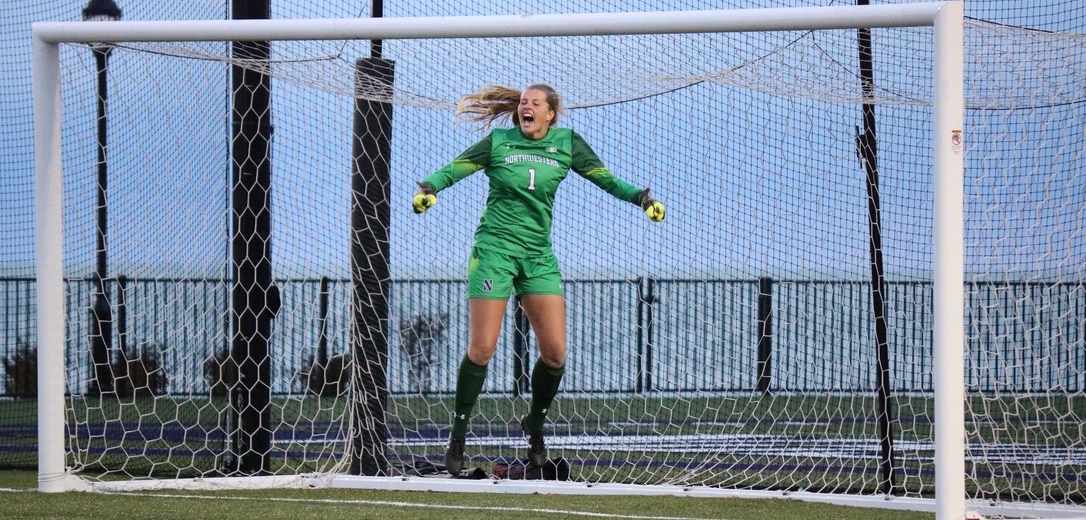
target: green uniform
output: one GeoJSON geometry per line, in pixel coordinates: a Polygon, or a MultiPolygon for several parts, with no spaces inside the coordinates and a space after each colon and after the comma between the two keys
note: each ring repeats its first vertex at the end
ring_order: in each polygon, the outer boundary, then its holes
{"type": "MultiPolygon", "coordinates": [[[[571,169],[621,200],[637,204],[640,190],[613,175],[578,134],[569,129],[551,128],[543,138],[535,140],[525,137],[519,127],[494,130],[485,138],[469,148],[453,161],[421,181],[440,191],[481,169],[485,171],[489,181],[489,191],[486,206],[477,228],[468,271],[468,298],[507,299],[513,289],[518,294],[562,294],[561,276],[551,243],[553,205],[558,186],[571,169]]],[[[451,440],[445,463],[456,461],[458,469],[463,459],[463,439],[468,427],[468,420],[486,377],[487,366],[476,365],[465,355],[458,372],[451,439],[460,439],[457,450],[451,440]]],[[[523,425],[542,444],[541,434],[546,413],[557,391],[564,369],[545,366],[540,358],[532,372],[532,401],[523,425]]]]}
{"type": "Polygon", "coordinates": [[[455,182],[484,169],[491,184],[486,206],[480,218],[468,267],[468,297],[482,297],[486,299],[507,300],[511,291],[520,294],[561,294],[561,273],[551,245],[551,218],[554,211],[554,197],[560,183],[572,170],[623,201],[636,203],[640,190],[612,174],[577,132],[566,128],[551,128],[542,139],[528,139],[517,127],[492,130],[489,136],[474,144],[452,162],[422,180],[438,191],[448,188],[455,182]]]}
{"type": "MultiPolygon", "coordinates": [[[[547,265],[553,257],[551,237],[553,205],[558,186],[571,169],[617,198],[636,204],[640,190],[612,174],[604,165],[580,135],[568,128],[551,128],[542,139],[532,140],[523,135],[519,127],[493,130],[487,137],[470,147],[454,160],[422,181],[431,185],[438,192],[481,169],[485,171],[490,185],[486,206],[475,234],[470,271],[474,271],[479,260],[479,249],[492,258],[495,254],[509,258],[514,262],[534,258],[536,276],[552,269],[557,275],[557,262],[553,260],[553,268],[547,265]]],[[[509,291],[503,287],[492,288],[483,295],[469,287],[469,296],[508,298],[509,291]]],[[[551,293],[555,291],[528,284],[515,286],[518,294],[551,293]]],[[[514,278],[531,279],[534,273],[514,273],[514,278]]],[[[500,282],[490,278],[490,283],[500,282]]]]}

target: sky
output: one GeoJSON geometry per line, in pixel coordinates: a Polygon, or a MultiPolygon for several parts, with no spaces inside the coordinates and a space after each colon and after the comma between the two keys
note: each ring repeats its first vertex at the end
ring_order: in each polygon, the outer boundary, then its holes
{"type": "MultiPolygon", "coordinates": [[[[695,39],[677,46],[648,39],[618,39],[597,47],[558,48],[537,40],[503,41],[490,48],[422,42],[385,42],[385,56],[397,62],[396,88],[428,96],[408,99],[394,109],[392,176],[392,266],[394,276],[461,277],[486,190],[485,177],[476,174],[441,195],[438,207],[419,218],[408,209],[415,182],[485,135],[483,129],[453,122],[450,107],[458,95],[493,81],[519,86],[540,80],[554,83],[572,105],[601,105],[568,110],[561,121],[581,133],[616,174],[639,186],[649,186],[668,207],[669,219],[659,226],[573,175],[563,186],[556,206],[555,247],[566,273],[585,276],[865,278],[867,271],[867,193],[853,143],[860,108],[832,97],[856,72],[851,47],[844,38],[814,36],[790,46],[784,39],[695,39]],[[812,67],[832,88],[817,93],[795,83],[812,67]],[[613,98],[635,96],[678,88],[621,105],[606,105],[613,98]]],[[[983,102],[969,112],[967,123],[976,139],[967,160],[967,255],[976,276],[1042,278],[1081,276],[1086,254],[1081,212],[1074,203],[1086,190],[1080,177],[1083,142],[1083,2],[1035,2],[1030,9],[1011,9],[1016,2],[969,2],[968,16],[1079,35],[1047,39],[973,29],[993,54],[976,56],[977,71],[968,87],[983,102]],[[1053,87],[1055,103],[988,93],[985,78],[1027,94],[1043,83],[1053,87]],[[1026,55],[1032,49],[1044,49],[1046,56],[1026,55]],[[1007,96],[1023,107],[1005,106],[1007,96]]],[[[110,62],[110,274],[218,277],[228,273],[228,165],[227,76],[218,62],[186,58],[164,66],[142,53],[116,51],[110,62]]],[[[353,87],[349,73],[352,61],[369,53],[366,41],[302,48],[283,45],[275,51],[328,59],[283,65],[273,88],[273,264],[279,277],[346,276],[349,197],[350,98],[298,85],[299,77],[334,90],[353,87]]],[[[78,19],[81,2],[19,2],[0,8],[4,52],[0,99],[5,120],[0,200],[0,276],[33,275],[32,120],[29,84],[29,21],[78,19]]],[[[895,103],[878,106],[885,257],[890,275],[907,279],[929,277],[932,193],[926,134],[931,109],[922,104],[895,103]]],[[[94,64],[87,48],[69,45],[63,52],[65,84],[66,260],[70,276],[88,276],[94,259],[94,64]]],[[[917,73],[912,54],[931,52],[902,41],[913,33],[875,32],[877,62],[897,65],[879,69],[876,81],[888,99],[912,88],[921,96],[931,87],[917,73]]],[[[385,16],[543,12],[539,2],[385,4],[385,16]]],[[[222,18],[224,2],[194,2],[181,15],[155,3],[121,4],[125,20],[222,18]]],[[[367,16],[354,4],[272,2],[277,18],[367,16]]],[[[614,11],[618,4],[577,1],[567,12],[614,11]]],[[[704,7],[692,1],[640,5],[644,10],[704,7]]]]}

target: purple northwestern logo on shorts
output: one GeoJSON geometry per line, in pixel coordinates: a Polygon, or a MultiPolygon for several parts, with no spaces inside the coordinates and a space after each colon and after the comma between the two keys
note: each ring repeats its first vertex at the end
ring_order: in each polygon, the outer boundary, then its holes
{"type": "Polygon", "coordinates": [[[483,282],[483,289],[488,292],[491,292],[493,289],[493,280],[491,279],[484,279],[483,282]]]}

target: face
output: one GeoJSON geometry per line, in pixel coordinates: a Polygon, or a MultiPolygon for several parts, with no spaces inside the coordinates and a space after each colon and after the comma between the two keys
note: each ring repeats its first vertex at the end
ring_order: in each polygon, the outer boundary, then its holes
{"type": "Polygon", "coordinates": [[[546,100],[546,95],[543,91],[536,89],[527,89],[522,94],[518,108],[518,113],[521,129],[525,136],[534,139],[539,139],[546,135],[550,125],[554,121],[555,113],[546,100]]]}

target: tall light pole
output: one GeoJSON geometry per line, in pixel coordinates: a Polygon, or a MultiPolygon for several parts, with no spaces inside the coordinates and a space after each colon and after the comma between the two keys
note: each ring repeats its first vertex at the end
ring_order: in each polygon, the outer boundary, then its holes
{"type": "MultiPolygon", "coordinates": [[[[90,342],[94,377],[90,384],[89,393],[94,394],[114,390],[114,383],[110,366],[112,334],[112,314],[105,286],[106,272],[107,204],[106,200],[108,179],[106,154],[107,138],[107,118],[106,114],[108,57],[114,45],[107,43],[96,43],[91,45],[97,65],[97,221],[97,256],[94,274],[96,294],[91,316],[90,342]]],[[[84,21],[120,21],[122,12],[113,0],[90,0],[82,12],[84,21]]]]}
{"type": "MultiPolygon", "coordinates": [[[[870,28],[860,28],[858,32],[858,61],[864,102],[862,106],[863,130],[857,132],[858,153],[865,169],[869,215],[869,242],[873,314],[875,338],[877,401],[877,425],[880,441],[880,490],[888,496],[895,493],[893,430],[893,411],[891,391],[888,334],[886,318],[887,306],[885,302],[886,290],[882,233],[875,106],[870,100],[874,98],[875,87],[873,68],[874,55],[870,28]]],[[[857,5],[870,5],[870,0],[857,0],[857,5]]]]}

